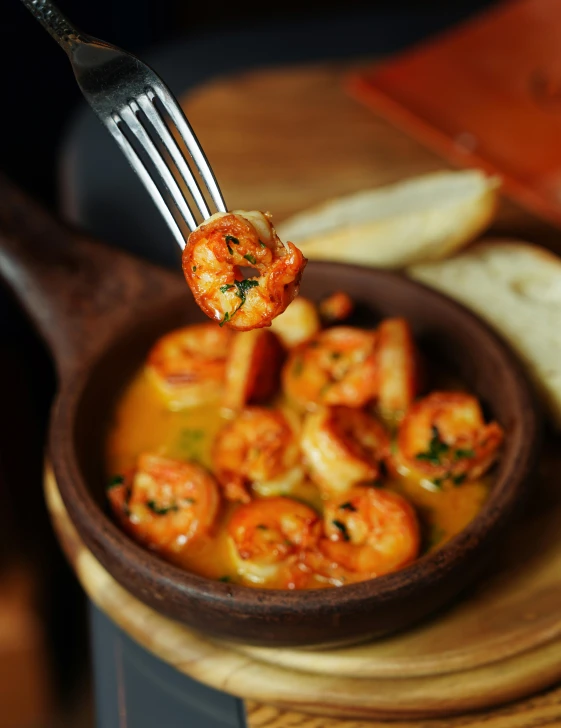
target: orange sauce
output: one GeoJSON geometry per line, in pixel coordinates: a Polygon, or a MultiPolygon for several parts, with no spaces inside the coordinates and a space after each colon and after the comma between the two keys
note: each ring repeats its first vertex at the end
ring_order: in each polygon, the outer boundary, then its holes
{"type": "MultiPolygon", "coordinates": [[[[195,460],[212,471],[212,447],[215,436],[227,422],[217,405],[170,411],[142,369],[126,387],[117,405],[107,438],[106,465],[108,478],[134,467],[140,452],[149,451],[171,458],[195,460]]],[[[458,487],[448,484],[438,488],[414,474],[409,474],[385,485],[405,496],[416,508],[422,528],[424,551],[437,548],[464,529],[477,514],[486,500],[491,482],[489,475],[479,481],[464,483],[458,487]]],[[[226,525],[236,504],[223,504],[212,536],[199,539],[186,545],[181,551],[166,554],[166,558],[182,567],[206,577],[236,581],[234,566],[229,552],[226,525]]],[[[287,495],[307,503],[321,512],[322,502],[318,489],[310,482],[305,482],[292,489],[287,495]]],[[[323,586],[319,582],[313,586],[323,586]]]]}

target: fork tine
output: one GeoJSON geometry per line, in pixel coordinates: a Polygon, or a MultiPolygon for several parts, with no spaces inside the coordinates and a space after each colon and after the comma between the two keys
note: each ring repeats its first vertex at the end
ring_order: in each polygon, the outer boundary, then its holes
{"type": "Polygon", "coordinates": [[[140,107],[154,127],[166,149],[174,161],[190,191],[201,214],[204,219],[210,217],[211,212],[204,198],[201,190],[177,143],[170,132],[153,101],[150,100],[146,94],[136,98],[136,100],[140,107]]]}
{"type": "Polygon", "coordinates": [[[130,100],[128,107],[123,107],[118,114],[112,114],[126,124],[141,145],[156,168],[177,208],[191,231],[197,227],[197,223],[189,206],[182,192],[166,162],[137,115],[141,108],[135,100],[130,100]]]}
{"type": "Polygon", "coordinates": [[[167,88],[162,84],[146,90],[146,94],[151,101],[157,96],[168,114],[177,127],[195,163],[202,178],[207,186],[218,211],[227,212],[227,208],[216,179],[199,142],[184,114],[167,88]]]}
{"type": "Polygon", "coordinates": [[[185,238],[160,191],[152,179],[145,165],[119,127],[118,123],[114,118],[108,117],[106,120],[106,124],[111,134],[121,149],[127,159],[144,184],[159,210],[166,221],[181,249],[185,247],[185,238]]]}

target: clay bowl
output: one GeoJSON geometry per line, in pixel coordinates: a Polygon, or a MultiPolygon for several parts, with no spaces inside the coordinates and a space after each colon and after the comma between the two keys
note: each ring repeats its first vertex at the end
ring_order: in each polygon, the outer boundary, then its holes
{"type": "Polygon", "coordinates": [[[464,590],[490,561],[494,545],[526,492],[536,457],[539,420],[527,381],[511,352],[480,320],[451,300],[393,273],[331,263],[309,263],[304,276],[302,294],[317,299],[337,289],[348,290],[359,304],[360,324],[373,324],[382,316],[404,316],[409,320],[424,351],[435,361],[445,360],[464,379],[506,431],[506,442],[490,498],[476,519],[446,546],[398,572],[344,588],[301,592],[261,590],[212,581],[176,568],[136,544],[113,523],[107,511],[104,495],[103,445],[106,429],[117,395],[142,361],[154,338],[179,325],[203,319],[183,279],[87,240],[52,221],[0,179],[0,271],[24,305],[53,352],[61,386],[52,412],[49,453],[60,492],[73,524],[90,551],[125,589],[160,612],[214,637],[268,646],[320,645],[349,643],[404,628],[438,610],[464,590]]]}

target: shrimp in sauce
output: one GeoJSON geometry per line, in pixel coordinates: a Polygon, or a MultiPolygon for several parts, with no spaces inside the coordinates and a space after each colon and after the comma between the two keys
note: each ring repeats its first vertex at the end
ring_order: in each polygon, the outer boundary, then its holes
{"type": "Polygon", "coordinates": [[[300,464],[300,450],[294,430],[282,412],[256,407],[251,407],[244,410],[220,432],[215,442],[213,453],[214,469],[226,499],[247,503],[251,498],[249,490],[250,486],[287,489],[303,479],[303,471],[300,464]]]}
{"type": "Polygon", "coordinates": [[[404,319],[396,318],[383,320],[377,329],[376,346],[377,380],[376,391],[377,407],[382,417],[392,422],[398,421],[402,418],[417,394],[419,382],[419,358],[409,324],[404,319]]]}
{"type": "Polygon", "coordinates": [[[283,312],[298,293],[301,276],[307,261],[299,250],[291,242],[281,243],[270,221],[270,217],[260,212],[237,211],[230,213],[217,213],[204,222],[189,236],[182,258],[184,275],[199,306],[207,315],[222,326],[242,331],[269,326],[274,318],[283,312]],[[256,277],[244,278],[241,268],[253,268],[257,273],[256,277]]]}
{"type": "Polygon", "coordinates": [[[353,486],[360,483],[380,481],[386,474],[385,460],[390,456],[390,439],[382,425],[362,410],[339,406],[340,407],[322,408],[306,416],[302,430],[301,445],[305,460],[306,468],[310,476],[324,494],[335,496],[346,492],[353,486]]]}
{"type": "Polygon", "coordinates": [[[474,480],[482,476],[496,459],[503,439],[503,429],[495,422],[485,423],[479,402],[474,396],[460,392],[434,392],[413,405],[408,412],[399,429],[397,440],[398,450],[395,457],[398,467],[420,472],[438,488],[447,482],[458,485],[467,480],[474,480]]]}
{"type": "Polygon", "coordinates": [[[371,401],[375,395],[376,375],[375,346],[376,337],[374,332],[348,327],[340,326],[324,330],[311,339],[292,350],[283,371],[283,388],[290,402],[302,409],[315,409],[320,405],[344,405],[352,407],[361,407],[371,401]]]}
{"type": "Polygon", "coordinates": [[[370,578],[394,571],[412,562],[418,555],[420,547],[420,530],[414,510],[407,500],[396,493],[373,487],[357,486],[347,493],[327,502],[324,509],[324,528],[327,538],[321,539],[320,548],[324,555],[349,571],[361,574],[363,578],[370,578]]]}
{"type": "Polygon", "coordinates": [[[234,335],[231,331],[223,330],[210,323],[192,325],[170,332],[159,339],[149,353],[146,366],[146,372],[150,380],[163,396],[171,409],[179,409],[218,402],[223,396],[227,357],[234,335]]]}
{"type": "Polygon", "coordinates": [[[239,577],[253,584],[273,586],[277,588],[293,589],[303,586],[309,579],[309,571],[305,563],[307,554],[311,549],[316,549],[321,535],[321,519],[313,509],[302,503],[288,498],[274,497],[255,500],[237,508],[228,525],[232,555],[239,577]]]}
{"type": "Polygon", "coordinates": [[[321,327],[321,323],[316,306],[313,302],[306,298],[299,296],[287,307],[286,311],[276,318],[272,323],[272,329],[279,337],[286,348],[291,348],[309,339],[320,331],[321,327]]]}
{"type": "Polygon", "coordinates": [[[240,411],[246,404],[263,402],[271,397],[276,391],[279,385],[281,368],[285,357],[284,350],[279,340],[271,330],[258,329],[253,331],[241,332],[235,335],[227,360],[225,388],[223,403],[224,408],[233,412],[240,411]]]}
{"type": "Polygon", "coordinates": [[[110,486],[108,496],[113,511],[124,528],[138,540],[154,550],[175,552],[208,532],[215,520],[219,504],[218,488],[212,475],[196,463],[175,460],[144,452],[139,458],[136,469],[110,486]]]}
{"type": "Polygon", "coordinates": [[[319,305],[319,312],[324,321],[329,322],[334,322],[341,321],[347,318],[353,313],[354,305],[353,301],[347,293],[342,291],[337,291],[321,301],[319,305]]]}

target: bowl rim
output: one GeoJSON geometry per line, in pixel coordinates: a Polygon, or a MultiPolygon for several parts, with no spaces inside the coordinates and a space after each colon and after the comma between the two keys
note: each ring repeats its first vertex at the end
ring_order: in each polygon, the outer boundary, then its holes
{"type": "Polygon", "coordinates": [[[74,525],[87,546],[117,581],[115,563],[123,571],[134,569],[136,577],[155,598],[163,600],[173,592],[177,599],[199,598],[209,602],[227,602],[249,615],[266,611],[268,615],[280,617],[296,609],[302,615],[333,613],[344,607],[364,605],[370,608],[377,603],[412,594],[420,587],[436,581],[446,572],[468,557],[495,529],[515,507],[523,494],[525,483],[536,462],[541,432],[541,420],[534,392],[516,356],[497,332],[475,314],[451,298],[397,272],[329,261],[312,261],[307,265],[320,270],[344,269],[351,273],[371,275],[374,280],[383,278],[406,290],[421,292],[439,305],[454,310],[466,326],[478,330],[505,366],[503,375],[510,378],[517,411],[524,414],[515,441],[508,440],[500,460],[498,477],[486,502],[470,524],[440,548],[424,555],[400,570],[364,581],[327,589],[291,590],[266,589],[222,582],[195,574],[171,563],[136,542],[122,531],[94,499],[81,472],[72,437],[61,437],[62,433],[69,433],[90,375],[95,370],[96,360],[81,369],[71,381],[63,384],[53,407],[49,436],[49,450],[54,473],[63,501],[74,525]]]}

